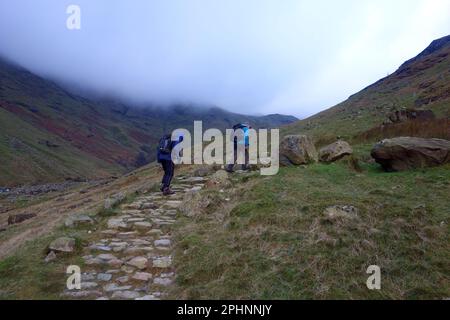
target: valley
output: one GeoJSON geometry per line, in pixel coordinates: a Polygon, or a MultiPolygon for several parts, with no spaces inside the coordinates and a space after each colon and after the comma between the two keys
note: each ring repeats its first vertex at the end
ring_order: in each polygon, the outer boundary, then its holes
{"type": "Polygon", "coordinates": [[[291,117],[276,115],[256,118],[234,114],[218,109],[198,110],[183,106],[173,106],[175,117],[161,110],[129,108],[119,102],[96,102],[69,94],[58,86],[8,64],[0,64],[0,150],[1,154],[0,175],[0,299],[218,299],[276,299],[309,300],[344,299],[441,300],[450,298],[449,250],[450,184],[450,35],[434,42],[416,57],[403,64],[396,72],[368,87],[339,104],[310,118],[297,121],[291,117]],[[175,195],[165,199],[159,192],[162,170],[151,156],[160,133],[175,128],[193,125],[193,120],[202,120],[210,126],[220,129],[244,120],[259,128],[280,128],[280,153],[282,166],[276,176],[261,176],[257,166],[250,171],[225,172],[220,165],[177,165],[174,182],[175,195]],[[70,292],[66,287],[68,265],[80,265],[84,278],[81,291],[70,292]],[[370,290],[367,286],[367,268],[373,264],[381,268],[381,290],[370,290]],[[143,152],[144,163],[134,163],[139,152],[143,152]],[[70,248],[51,246],[61,240],[70,248]]]}

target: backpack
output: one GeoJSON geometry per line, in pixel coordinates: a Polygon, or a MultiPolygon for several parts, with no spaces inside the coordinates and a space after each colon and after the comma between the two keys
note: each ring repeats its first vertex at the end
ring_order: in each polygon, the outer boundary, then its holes
{"type": "Polygon", "coordinates": [[[172,151],[172,142],[171,135],[164,135],[160,140],[158,150],[163,154],[170,154],[172,151]]]}

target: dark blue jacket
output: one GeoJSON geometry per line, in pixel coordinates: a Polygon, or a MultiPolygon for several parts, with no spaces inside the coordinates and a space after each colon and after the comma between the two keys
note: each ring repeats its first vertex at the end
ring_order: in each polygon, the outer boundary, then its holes
{"type": "MultiPolygon", "coordinates": [[[[158,163],[161,163],[163,160],[168,161],[172,161],[171,153],[168,154],[162,153],[160,151],[158,147],[157,158],[158,163]]],[[[172,151],[175,146],[183,141],[183,137],[180,137],[178,141],[172,141],[171,145],[171,149],[172,151]]]]}

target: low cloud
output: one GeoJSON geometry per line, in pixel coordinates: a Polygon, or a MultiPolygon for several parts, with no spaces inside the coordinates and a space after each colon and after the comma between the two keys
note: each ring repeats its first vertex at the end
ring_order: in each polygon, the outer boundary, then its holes
{"type": "Polygon", "coordinates": [[[167,104],[178,102],[217,105],[229,110],[248,114],[283,113],[303,117],[317,112],[346,99],[349,95],[393,71],[404,61],[410,58],[426,47],[432,40],[450,33],[450,2],[445,0],[310,1],[290,0],[283,1],[193,0],[150,1],[146,0],[122,1],[100,0],[57,1],[51,0],[13,0],[0,2],[0,53],[39,74],[55,78],[104,95],[115,94],[135,102],[167,104]],[[66,9],[71,3],[81,6],[81,30],[67,30],[66,25],[66,9]]]}

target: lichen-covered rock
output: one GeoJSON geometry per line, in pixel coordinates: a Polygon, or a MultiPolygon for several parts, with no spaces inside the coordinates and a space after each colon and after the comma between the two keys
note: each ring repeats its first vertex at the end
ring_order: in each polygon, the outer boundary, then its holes
{"type": "Polygon", "coordinates": [[[49,250],[57,252],[62,252],[69,253],[74,251],[76,242],[75,239],[67,237],[62,237],[53,241],[49,246],[49,250]]]}
{"type": "Polygon", "coordinates": [[[339,160],[346,156],[350,155],[354,152],[352,148],[347,142],[341,140],[325,147],[320,150],[319,155],[320,161],[328,163],[334,162],[339,160]]]}
{"type": "Polygon", "coordinates": [[[410,137],[401,137],[397,138],[384,140],[375,145],[371,153],[376,162],[380,164],[385,171],[404,171],[412,169],[430,167],[442,165],[446,163],[450,163],[450,141],[441,139],[426,139],[410,137]]]}
{"type": "Polygon", "coordinates": [[[304,135],[291,135],[284,137],[280,144],[280,164],[285,165],[303,165],[313,163],[318,161],[318,154],[313,142],[310,138],[304,135]]]}

